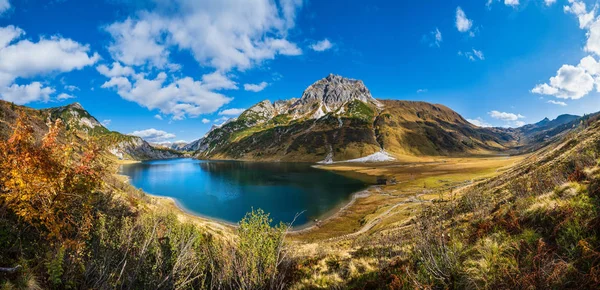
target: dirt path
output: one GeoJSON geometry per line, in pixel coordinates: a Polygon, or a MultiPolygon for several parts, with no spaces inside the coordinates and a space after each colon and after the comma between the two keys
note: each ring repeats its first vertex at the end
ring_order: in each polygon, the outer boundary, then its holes
{"type": "MultiPolygon", "coordinates": [[[[404,200],[395,204],[388,209],[377,216],[368,222],[362,227],[357,231],[352,233],[337,237],[331,238],[324,241],[328,242],[339,241],[347,239],[354,238],[363,234],[367,232],[381,222],[385,218],[391,216],[393,210],[402,205],[409,204],[419,204],[428,203],[432,201],[426,200],[421,200],[420,197],[426,194],[430,194],[430,191],[424,191],[413,196],[408,197],[404,200]]],[[[471,181],[467,181],[451,187],[444,190],[453,190],[463,188],[474,183],[471,181]]],[[[390,195],[383,192],[379,192],[378,194],[385,195],[390,195]]]]}

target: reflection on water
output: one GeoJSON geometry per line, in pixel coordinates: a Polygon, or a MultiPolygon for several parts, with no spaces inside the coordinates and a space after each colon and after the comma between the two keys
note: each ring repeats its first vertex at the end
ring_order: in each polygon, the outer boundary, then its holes
{"type": "Polygon", "coordinates": [[[261,208],[270,214],[274,221],[291,222],[296,213],[305,212],[296,222],[296,227],[321,216],[348,201],[352,193],[363,190],[367,185],[360,181],[322,170],[313,168],[309,164],[289,163],[264,163],[221,161],[202,161],[190,159],[176,159],[146,162],[135,164],[123,165],[122,174],[129,176],[133,185],[151,194],[171,197],[177,200],[180,205],[190,212],[231,222],[238,222],[251,208],[261,208]]]}

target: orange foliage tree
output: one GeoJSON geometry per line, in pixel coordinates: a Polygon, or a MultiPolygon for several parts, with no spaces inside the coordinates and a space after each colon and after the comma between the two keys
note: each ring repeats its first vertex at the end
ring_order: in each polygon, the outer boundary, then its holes
{"type": "Polygon", "coordinates": [[[75,142],[77,138],[73,133],[70,138],[59,138],[64,131],[60,119],[49,126],[49,132],[39,141],[34,139],[34,129],[28,124],[26,115],[21,113],[15,125],[13,135],[6,141],[0,141],[0,204],[16,214],[21,220],[39,229],[51,243],[73,249],[81,249],[92,225],[94,194],[102,185],[102,175],[105,170],[100,159],[100,150],[91,141],[81,145],[75,142]],[[71,138],[71,142],[64,141],[71,138]]]}

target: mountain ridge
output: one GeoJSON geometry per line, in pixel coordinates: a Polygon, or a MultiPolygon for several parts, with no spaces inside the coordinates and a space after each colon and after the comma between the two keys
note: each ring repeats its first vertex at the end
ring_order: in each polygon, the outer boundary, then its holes
{"type": "Polygon", "coordinates": [[[241,114],[238,118],[208,132],[204,138],[195,141],[197,150],[195,156],[201,159],[223,159],[281,161],[305,161],[314,162],[327,160],[336,161],[360,158],[382,151],[386,151],[399,156],[476,154],[493,152],[508,149],[516,139],[510,133],[497,129],[475,127],[458,114],[445,106],[422,102],[379,100],[375,99],[362,81],[331,74],[326,77],[308,86],[299,99],[282,100],[273,103],[267,100],[259,102],[241,114]]]}
{"type": "Polygon", "coordinates": [[[181,154],[171,150],[163,150],[155,148],[140,137],[123,134],[106,128],[77,102],[63,106],[43,109],[38,110],[22,106],[18,106],[8,102],[0,100],[0,137],[4,138],[8,138],[12,131],[12,127],[18,116],[18,111],[24,111],[29,118],[29,122],[33,126],[36,136],[41,136],[46,132],[48,128],[47,124],[60,118],[68,129],[72,129],[90,136],[97,137],[102,146],[106,147],[107,152],[119,159],[141,161],[139,160],[164,159],[179,157],[181,154]]]}

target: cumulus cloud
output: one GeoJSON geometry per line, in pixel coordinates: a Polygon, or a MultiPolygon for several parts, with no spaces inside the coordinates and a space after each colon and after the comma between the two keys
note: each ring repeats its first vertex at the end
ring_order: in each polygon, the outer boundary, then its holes
{"type": "Polygon", "coordinates": [[[579,1],[569,0],[569,5],[564,6],[564,12],[573,14],[577,16],[580,24],[581,29],[587,28],[594,20],[597,7],[598,6],[594,6],[594,8],[588,12],[585,2],[579,1]]]}
{"type": "Polygon", "coordinates": [[[136,103],[151,110],[158,109],[162,114],[171,115],[174,120],[181,120],[187,116],[196,117],[202,114],[215,112],[223,105],[231,101],[232,99],[214,91],[216,90],[227,89],[237,89],[236,83],[219,72],[204,75],[201,82],[188,77],[178,78],[168,78],[166,72],[159,72],[153,79],[144,73],[136,73],[131,67],[123,66],[116,61],[111,68],[102,65],[97,68],[99,72],[107,76],[112,76],[109,80],[102,84],[101,88],[113,89],[123,98],[136,103]]]}
{"type": "Polygon", "coordinates": [[[322,40],[317,42],[310,45],[310,48],[315,51],[321,52],[329,49],[333,47],[333,45],[328,39],[324,39],[322,40]]]}
{"type": "Polygon", "coordinates": [[[264,82],[259,83],[261,84],[244,84],[244,88],[246,91],[259,92],[265,89],[268,85],[268,83],[264,82]]]}
{"type": "Polygon", "coordinates": [[[550,100],[546,103],[548,103],[561,106],[567,106],[567,104],[566,103],[561,101],[550,100]]]}
{"type": "Polygon", "coordinates": [[[15,103],[16,104],[21,105],[36,101],[49,101],[50,97],[55,91],[54,89],[49,87],[45,87],[39,82],[33,82],[26,85],[21,85],[13,84],[7,87],[0,88],[0,95],[3,100],[15,103]]]}
{"type": "Polygon", "coordinates": [[[103,120],[101,123],[101,125],[103,125],[105,127],[109,126],[111,124],[112,120],[110,119],[105,119],[107,120],[103,120]]]}
{"type": "Polygon", "coordinates": [[[218,115],[225,116],[235,116],[239,115],[245,111],[246,109],[237,108],[233,108],[231,109],[227,109],[219,112],[218,115]]]}
{"type": "MultiPolygon", "coordinates": [[[[544,83],[536,85],[531,91],[532,93],[550,95],[564,99],[579,99],[592,92],[595,86],[596,91],[600,92],[600,65],[593,55],[600,56],[600,20],[596,15],[598,8],[597,4],[589,10],[584,1],[572,0],[568,0],[568,5],[564,5],[564,12],[575,15],[578,20],[580,28],[587,31],[586,35],[587,39],[583,50],[592,54],[583,58],[577,66],[566,64],[562,65],[554,77],[551,77],[549,83],[544,83]]],[[[547,1],[546,4],[551,4],[556,1],[547,1]]]]}
{"type": "Polygon", "coordinates": [[[36,101],[49,101],[50,95],[56,92],[54,88],[43,86],[39,81],[21,85],[15,84],[16,79],[26,79],[53,73],[62,73],[81,69],[86,66],[92,65],[100,58],[97,53],[89,54],[89,47],[69,39],[56,36],[48,38],[40,38],[37,43],[27,39],[18,40],[25,33],[22,29],[12,26],[0,27],[0,98],[20,104],[24,104],[36,101]]]}
{"type": "Polygon", "coordinates": [[[165,131],[159,130],[152,128],[144,130],[136,131],[135,131],[129,134],[135,136],[140,137],[149,142],[156,143],[164,142],[167,141],[176,137],[176,135],[165,131]]]}
{"type": "Polygon", "coordinates": [[[202,114],[215,112],[223,105],[229,103],[232,99],[209,89],[216,86],[213,84],[200,82],[189,77],[179,78],[175,78],[171,80],[167,80],[167,74],[163,72],[159,72],[155,78],[148,78],[142,74],[136,74],[130,79],[123,77],[115,77],[104,83],[101,88],[110,88],[115,89],[120,96],[125,99],[136,103],[151,110],[158,109],[162,113],[168,115],[172,115],[174,120],[182,120],[187,116],[196,117],[202,114]]]}
{"type": "Polygon", "coordinates": [[[492,125],[484,121],[482,118],[479,117],[475,119],[467,119],[468,122],[476,126],[481,127],[492,127],[492,125]]]}
{"type": "Polygon", "coordinates": [[[457,7],[456,12],[456,18],[455,25],[459,32],[465,32],[469,31],[472,27],[473,23],[472,20],[468,19],[465,12],[463,11],[461,7],[457,7]]]}
{"type": "Polygon", "coordinates": [[[546,6],[550,6],[556,2],[556,0],[544,0],[546,6]]]}
{"type": "Polygon", "coordinates": [[[253,1],[237,0],[228,1],[214,0],[198,1],[178,0],[172,2],[169,9],[142,12],[121,22],[114,23],[106,27],[106,31],[112,36],[113,41],[109,48],[113,58],[129,65],[149,65],[162,68],[169,62],[169,48],[176,48],[191,52],[192,56],[201,64],[225,71],[235,68],[242,70],[250,68],[265,60],[272,59],[277,55],[298,55],[302,53],[301,49],[295,44],[286,39],[287,31],[294,27],[296,14],[303,4],[301,0],[282,0],[278,1],[262,0],[253,1]]]}
{"type": "Polygon", "coordinates": [[[580,99],[592,91],[595,85],[597,90],[599,89],[598,82],[600,82],[600,65],[593,56],[588,56],[583,58],[577,66],[567,65],[563,65],[557,72],[556,76],[550,78],[549,84],[547,83],[540,84],[533,88],[531,92],[537,94],[552,95],[558,98],[567,99],[580,99]]]}
{"type": "Polygon", "coordinates": [[[210,123],[210,120],[205,118],[203,120],[202,118],[202,123],[205,124],[210,123]]]}
{"type": "Polygon", "coordinates": [[[492,118],[504,121],[517,121],[517,120],[525,118],[526,117],[519,114],[510,113],[493,110],[494,111],[492,111],[488,113],[492,118]]]}
{"type": "Polygon", "coordinates": [[[504,4],[508,6],[511,6],[515,7],[519,5],[519,0],[504,0],[504,4]]]}
{"type": "Polygon", "coordinates": [[[163,118],[160,114],[156,114],[154,117],[154,118],[159,120],[163,120],[163,118]]]}
{"type": "MultiPolygon", "coordinates": [[[[294,27],[297,13],[303,5],[303,0],[258,0],[254,1],[238,0],[223,1],[219,0],[193,1],[185,0],[175,0],[166,5],[159,5],[151,10],[140,11],[124,20],[107,25],[104,30],[113,38],[108,49],[114,61],[111,68],[105,65],[98,66],[98,71],[109,78],[101,87],[114,89],[123,98],[137,103],[150,109],[159,109],[162,114],[172,115],[174,119],[182,119],[188,116],[195,117],[201,114],[214,112],[233,99],[217,91],[239,89],[232,72],[240,72],[254,67],[281,55],[293,56],[302,54],[302,50],[288,39],[288,31],[294,27]],[[171,63],[170,54],[174,50],[191,55],[201,67],[213,69],[212,73],[203,75],[199,81],[188,77],[167,77],[164,72],[168,70],[179,70],[182,66],[171,63]]],[[[262,83],[257,85],[248,84],[243,87],[247,90],[260,91],[269,84],[262,83]]]]}

